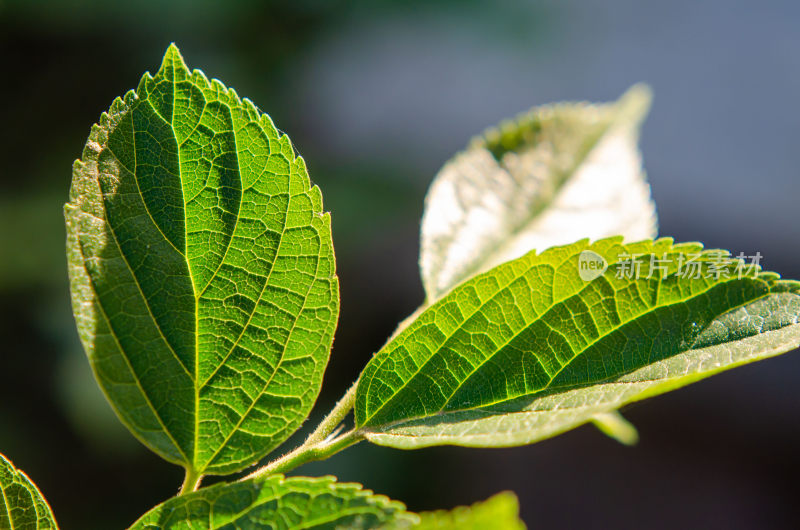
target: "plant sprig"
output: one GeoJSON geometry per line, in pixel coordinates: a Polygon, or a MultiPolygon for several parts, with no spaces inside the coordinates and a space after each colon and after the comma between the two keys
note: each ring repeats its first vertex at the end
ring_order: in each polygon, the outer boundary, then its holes
{"type": "MultiPolygon", "coordinates": [[[[221,83],[187,67],[176,46],[171,45],[156,75],[145,74],[135,91],[115,100],[91,131],[81,159],[75,162],[69,202],[64,207],[72,301],[78,330],[96,379],[121,421],[150,450],[187,471],[179,494],[144,514],[132,529],[345,527],[380,528],[522,528],[515,497],[508,493],[454,511],[413,514],[398,502],[334,478],[283,477],[305,463],[323,460],[362,441],[403,449],[443,445],[506,447],[533,443],[590,422],[623,443],[635,443],[637,432],[618,412],[624,405],[672,390],[728,369],[790,351],[800,345],[800,285],[724,251],[656,237],[656,217],[637,146],[639,130],[651,100],[649,88],[637,85],[612,104],[565,103],[536,108],[483,133],[441,168],[428,193],[422,225],[420,267],[427,298],[370,360],[354,384],[299,446],[250,470],[283,444],[305,421],[319,393],[339,314],[339,293],[329,214],[290,140],[255,105],[221,83]],[[240,475],[240,479],[201,487],[205,475],[240,475]]],[[[30,479],[0,457],[0,527],[56,528],[49,506],[30,479]]]]}

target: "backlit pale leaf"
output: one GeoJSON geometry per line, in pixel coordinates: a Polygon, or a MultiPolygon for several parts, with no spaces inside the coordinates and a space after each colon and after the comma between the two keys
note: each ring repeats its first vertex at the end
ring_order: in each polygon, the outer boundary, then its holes
{"type": "Polygon", "coordinates": [[[648,109],[651,96],[648,88],[636,85],[616,103],[600,105],[566,103],[536,108],[485,133],[443,167],[432,184],[426,200],[421,233],[420,267],[428,304],[433,302],[456,285],[479,273],[533,250],[542,251],[552,246],[567,244],[585,237],[593,239],[621,235],[629,242],[656,237],[656,217],[637,147],[639,127],[648,109]]]}
{"type": "Polygon", "coordinates": [[[156,76],[144,75],[137,89],[116,100],[92,130],[81,160],[75,162],[69,203],[65,206],[72,299],[79,331],[97,379],[122,421],[141,441],[164,458],[199,473],[231,473],[254,463],[282,442],[303,422],[317,397],[338,316],[338,289],[328,213],[323,213],[320,189],[311,185],[303,159],[297,156],[290,141],[252,103],[199,71],[190,72],[175,46],[170,47],[156,76]]]}
{"type": "Polygon", "coordinates": [[[757,271],[744,261],[731,259],[723,251],[703,251],[699,244],[674,245],[669,238],[624,245],[619,236],[589,244],[586,240],[508,262],[463,284],[426,310],[370,361],[359,382],[355,408],[357,425],[372,443],[406,448],[446,444],[473,446],[510,446],[530,443],[568,430],[625,404],[668,391],[727,369],[791,350],[800,344],[800,283],[780,280],[776,274],[757,271]],[[607,267],[606,271],[585,266],[587,255],[607,267]]]}

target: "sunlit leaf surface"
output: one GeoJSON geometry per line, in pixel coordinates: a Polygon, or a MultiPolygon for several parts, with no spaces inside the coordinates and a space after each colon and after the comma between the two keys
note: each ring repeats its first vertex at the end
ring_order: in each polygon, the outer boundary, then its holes
{"type": "Polygon", "coordinates": [[[338,316],[338,290],[328,214],[323,213],[320,189],[311,186],[303,159],[295,155],[291,142],[252,103],[199,71],[189,72],[176,47],[170,47],[156,76],[144,75],[137,89],[116,100],[92,130],[81,160],[75,162],[69,203],[65,206],[72,299],[79,331],[97,379],[121,419],[138,438],[164,458],[199,473],[230,473],[254,463],[287,438],[303,421],[317,397],[338,316]]]}
{"type": "Polygon", "coordinates": [[[595,415],[613,410],[630,402],[666,392],[726,369],[791,350],[800,343],[800,283],[780,280],[775,273],[760,272],[745,260],[732,259],[723,251],[702,251],[700,244],[673,244],[670,238],[624,245],[618,236],[589,244],[586,240],[508,262],[457,287],[417,318],[369,362],[359,382],[355,407],[357,426],[375,443],[405,448],[445,444],[476,446],[510,446],[534,442],[592,420],[595,415]],[[600,265],[587,266],[587,255],[600,265]]]}

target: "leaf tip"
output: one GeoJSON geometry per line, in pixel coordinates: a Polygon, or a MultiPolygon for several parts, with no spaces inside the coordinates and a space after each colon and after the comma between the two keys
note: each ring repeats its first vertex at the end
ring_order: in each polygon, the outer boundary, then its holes
{"type": "Polygon", "coordinates": [[[182,57],[179,49],[175,42],[171,42],[168,46],[166,51],[164,57],[175,58],[182,60],[182,57]]]}
{"type": "Polygon", "coordinates": [[[179,49],[176,44],[173,42],[168,45],[163,58],[162,63],[159,69],[159,73],[163,73],[171,70],[173,73],[178,70],[183,70],[188,75],[188,68],[179,49]]]}
{"type": "Polygon", "coordinates": [[[619,99],[617,103],[620,110],[620,114],[626,117],[632,122],[639,126],[649,112],[653,98],[653,92],[651,87],[645,83],[637,83],[629,88],[619,99]]]}

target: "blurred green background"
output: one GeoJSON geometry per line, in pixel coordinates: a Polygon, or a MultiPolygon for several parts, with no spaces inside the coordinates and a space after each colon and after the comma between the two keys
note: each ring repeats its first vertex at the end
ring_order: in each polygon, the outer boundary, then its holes
{"type": "MultiPolygon", "coordinates": [[[[644,128],[642,148],[661,222],[661,234],[763,256],[767,268],[799,278],[800,106],[800,3],[708,1],[637,2],[633,0],[518,2],[508,0],[340,2],[304,0],[284,4],[250,1],[108,2],[0,1],[0,448],[42,488],[64,529],[123,529],[150,507],[176,493],[183,474],[142,447],[117,422],[93,381],[75,331],[69,304],[61,207],[67,196],[73,159],[79,156],[90,127],[115,97],[134,87],[144,70],[156,71],[168,42],[176,41],[189,65],[223,80],[267,111],[301,151],[332,215],[342,293],[342,313],[326,381],[312,420],[329,409],[396,325],[423,300],[417,265],[419,217],[427,184],[444,161],[483,128],[531,106],[561,99],[613,100],[635,81],[646,81],[655,88],[655,106],[644,128]]],[[[325,462],[304,466],[303,474],[332,473],[406,502],[415,511],[471,503],[504,489],[516,490],[530,528],[794,528],[799,514],[800,360],[796,353],[741,369],[626,410],[643,438],[636,448],[624,448],[587,427],[530,447],[502,450],[439,448],[407,452],[360,445],[325,462]]]]}

